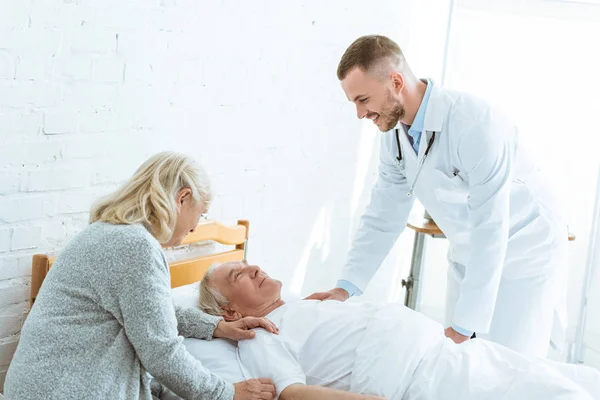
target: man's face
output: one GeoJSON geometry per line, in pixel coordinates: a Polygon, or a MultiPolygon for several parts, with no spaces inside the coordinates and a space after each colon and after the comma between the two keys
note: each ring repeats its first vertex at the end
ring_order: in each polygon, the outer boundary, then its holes
{"type": "Polygon", "coordinates": [[[263,310],[270,306],[281,298],[281,282],[271,278],[257,266],[253,265],[249,265],[243,262],[230,262],[223,264],[216,268],[213,274],[213,284],[229,301],[228,308],[238,312],[240,317],[247,316],[261,316],[263,310]]]}
{"type": "Polygon", "coordinates": [[[398,86],[398,81],[394,82],[391,76],[384,79],[378,79],[368,73],[364,72],[359,68],[353,68],[341,82],[344,91],[348,99],[355,104],[357,111],[357,116],[359,119],[366,118],[370,119],[376,124],[380,131],[385,132],[394,128],[400,119],[404,117],[405,111],[399,94],[398,86]]]}

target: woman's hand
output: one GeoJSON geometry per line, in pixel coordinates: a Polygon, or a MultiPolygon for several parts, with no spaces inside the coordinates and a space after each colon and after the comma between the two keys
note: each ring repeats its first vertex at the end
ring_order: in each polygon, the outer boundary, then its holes
{"type": "Polygon", "coordinates": [[[254,338],[255,334],[251,329],[260,327],[274,334],[278,334],[278,328],[270,321],[264,318],[252,317],[245,317],[236,321],[228,322],[223,320],[219,322],[213,334],[213,337],[218,338],[227,338],[235,341],[254,338]]]}
{"type": "Polygon", "coordinates": [[[275,398],[276,390],[271,380],[266,378],[260,378],[258,379],[252,379],[234,384],[235,393],[234,396],[234,400],[271,400],[275,398]]]}

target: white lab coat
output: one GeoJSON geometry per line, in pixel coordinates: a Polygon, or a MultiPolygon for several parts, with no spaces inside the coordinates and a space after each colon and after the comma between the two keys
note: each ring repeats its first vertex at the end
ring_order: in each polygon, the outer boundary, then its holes
{"type": "Polygon", "coordinates": [[[418,156],[413,150],[403,129],[399,123],[403,162],[397,162],[398,153],[394,129],[382,134],[378,179],[372,191],[370,202],[363,216],[341,278],[350,281],[363,291],[406,225],[413,201],[416,196],[444,233],[450,242],[448,284],[447,325],[451,323],[526,354],[545,355],[552,331],[554,344],[560,345],[563,340],[566,300],[558,294],[559,274],[565,270],[566,227],[559,214],[555,198],[532,160],[520,144],[517,128],[511,121],[483,101],[472,96],[434,86],[428,102],[418,156]],[[415,185],[413,196],[407,196],[433,131],[435,138],[415,185]]]}

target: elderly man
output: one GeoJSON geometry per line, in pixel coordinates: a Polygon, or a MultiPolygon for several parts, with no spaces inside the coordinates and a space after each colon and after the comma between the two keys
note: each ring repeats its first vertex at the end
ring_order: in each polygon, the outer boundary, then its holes
{"type": "Polygon", "coordinates": [[[265,376],[273,380],[279,399],[373,399],[357,394],[377,395],[391,400],[412,399],[510,400],[533,399],[589,400],[600,398],[600,372],[587,367],[570,365],[526,357],[497,344],[479,339],[457,344],[445,337],[443,326],[419,313],[398,304],[389,304],[304,300],[286,303],[281,298],[281,282],[273,279],[258,267],[241,262],[231,262],[210,268],[200,285],[200,306],[206,312],[233,321],[247,316],[266,317],[279,327],[279,336],[257,330],[255,340],[238,342],[241,366],[250,377],[265,376]]]}

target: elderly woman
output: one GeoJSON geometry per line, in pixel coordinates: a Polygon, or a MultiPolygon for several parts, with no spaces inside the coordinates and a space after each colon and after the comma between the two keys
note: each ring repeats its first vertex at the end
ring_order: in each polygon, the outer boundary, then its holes
{"type": "Polygon", "coordinates": [[[20,342],[7,374],[5,384],[5,395],[11,399],[152,399],[148,373],[182,397],[189,399],[272,399],[274,388],[269,380],[253,380],[232,384],[208,371],[185,350],[181,336],[208,339],[222,337],[236,340],[255,335],[249,328],[262,327],[271,332],[277,331],[273,324],[263,318],[252,318],[233,323],[203,313],[197,309],[176,309],[171,300],[169,268],[162,247],[178,246],[189,231],[193,231],[211,199],[209,179],[200,165],[184,155],[166,152],[158,154],[146,161],[120,189],[98,203],[91,212],[90,225],[74,238],[57,258],[47,276],[22,330],[20,342]]]}

